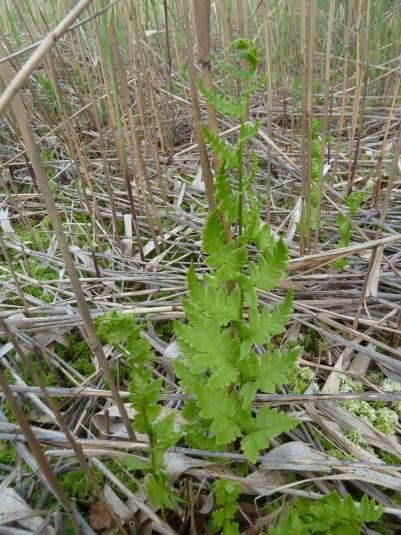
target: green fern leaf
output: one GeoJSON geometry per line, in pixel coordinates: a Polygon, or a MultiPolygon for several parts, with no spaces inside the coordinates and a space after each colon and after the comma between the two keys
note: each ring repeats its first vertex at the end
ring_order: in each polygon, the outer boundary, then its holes
{"type": "MultiPolygon", "coordinates": [[[[200,313],[215,321],[220,326],[226,326],[230,321],[239,319],[240,313],[241,293],[239,287],[234,288],[233,292],[229,292],[226,286],[216,289],[209,286],[203,286],[201,282],[197,279],[193,266],[191,266],[187,275],[187,282],[188,292],[192,306],[196,315],[200,313]]],[[[183,303],[185,312],[188,319],[190,319],[191,312],[188,305],[183,303]]]]}
{"type": "Polygon", "coordinates": [[[238,209],[238,204],[237,195],[234,194],[231,188],[225,165],[222,164],[219,169],[215,179],[215,194],[218,201],[218,209],[223,212],[228,223],[231,224],[237,215],[238,209]]]}
{"type": "Polygon", "coordinates": [[[225,164],[227,168],[231,168],[236,166],[238,158],[237,153],[221,138],[217,135],[213,133],[202,123],[200,123],[201,132],[205,142],[209,144],[214,154],[216,154],[221,161],[225,164]]]}
{"type": "Polygon", "coordinates": [[[246,247],[240,247],[233,241],[228,243],[218,251],[212,255],[209,256],[205,261],[206,265],[212,268],[215,268],[213,275],[219,283],[223,283],[229,280],[239,280],[241,274],[240,271],[246,263],[248,257],[246,247]]]}
{"type": "Polygon", "coordinates": [[[226,243],[226,237],[223,225],[218,214],[217,209],[209,215],[204,227],[202,238],[204,252],[209,255],[205,263],[216,270],[213,274],[218,283],[236,279],[242,268],[247,263],[247,252],[245,246],[240,247],[233,241],[226,243]]]}
{"type": "Polygon", "coordinates": [[[240,136],[238,143],[244,143],[250,139],[254,137],[258,130],[259,126],[258,122],[253,123],[249,122],[245,122],[242,128],[241,138],[240,136]]]}
{"type": "Polygon", "coordinates": [[[231,336],[231,330],[228,328],[223,330],[211,319],[199,316],[196,322],[192,325],[183,325],[177,324],[177,338],[180,348],[183,352],[184,363],[195,373],[203,373],[209,370],[211,375],[209,380],[215,388],[227,387],[232,382],[236,381],[238,376],[238,372],[234,364],[237,357],[238,349],[238,345],[231,336]]]}
{"type": "Polygon", "coordinates": [[[240,100],[235,100],[231,98],[216,91],[209,92],[205,88],[201,88],[200,92],[207,102],[210,104],[223,115],[228,116],[235,118],[239,118],[241,116],[243,107],[240,100]]]}
{"type": "Polygon", "coordinates": [[[254,150],[252,148],[250,153],[251,167],[249,171],[245,176],[243,183],[243,191],[248,193],[248,199],[251,204],[252,211],[253,211],[257,214],[259,219],[258,222],[258,227],[260,224],[260,217],[259,212],[258,205],[251,191],[251,186],[255,177],[256,177],[259,167],[258,161],[254,150]]]}
{"type": "Polygon", "coordinates": [[[277,386],[288,383],[291,372],[300,354],[300,349],[296,347],[294,348],[281,351],[275,349],[270,352],[266,352],[262,358],[261,363],[261,368],[260,373],[256,380],[257,387],[262,391],[266,393],[274,393],[277,386]]]}
{"type": "Polygon", "coordinates": [[[283,412],[263,406],[258,411],[254,423],[254,428],[241,440],[241,447],[247,459],[255,463],[261,449],[268,447],[269,443],[269,439],[288,431],[295,427],[299,422],[294,418],[288,415],[283,412]]]}
{"type": "Polygon", "coordinates": [[[226,234],[223,225],[221,221],[217,210],[214,210],[209,214],[204,226],[202,233],[202,248],[205,253],[210,255],[214,253],[219,251],[226,243],[226,234]]]}
{"type": "Polygon", "coordinates": [[[357,507],[357,515],[360,522],[376,522],[380,519],[383,514],[384,510],[381,504],[376,505],[375,500],[369,500],[368,496],[364,495],[361,500],[359,509],[357,507]]]}
{"type": "Polygon", "coordinates": [[[287,266],[288,256],[286,246],[281,238],[276,242],[275,242],[271,250],[267,250],[258,256],[258,263],[251,262],[249,268],[251,284],[266,291],[269,291],[276,286],[278,282],[284,275],[284,270],[287,266]]]}
{"type": "Polygon", "coordinates": [[[245,38],[239,37],[232,43],[232,47],[236,50],[236,57],[240,60],[246,61],[249,66],[251,71],[255,71],[259,62],[258,55],[255,44],[250,40],[245,38]]]}
{"type": "Polygon", "coordinates": [[[265,306],[259,314],[255,304],[254,292],[248,291],[246,295],[249,306],[249,325],[238,325],[239,331],[248,338],[252,338],[255,343],[263,345],[269,342],[270,338],[275,335],[280,334],[285,331],[285,327],[292,309],[292,292],[288,292],[286,297],[283,302],[273,307],[265,306]]]}
{"type": "Polygon", "coordinates": [[[272,249],[274,246],[274,238],[266,224],[260,222],[259,214],[258,211],[251,210],[244,212],[244,239],[249,243],[253,243],[260,252],[263,252],[267,249],[272,249]]]}
{"type": "Polygon", "coordinates": [[[289,319],[292,310],[293,294],[292,290],[289,290],[285,298],[280,304],[273,306],[270,316],[269,321],[269,325],[270,326],[266,327],[269,331],[271,335],[275,335],[280,334],[285,331],[285,326],[289,319]]]}
{"type": "Polygon", "coordinates": [[[238,68],[233,65],[227,64],[220,60],[216,59],[214,62],[219,69],[228,75],[238,80],[243,81],[247,81],[251,80],[254,76],[254,72],[239,68],[238,68]]]}
{"type": "Polygon", "coordinates": [[[240,429],[236,421],[236,415],[239,407],[237,396],[235,391],[228,393],[226,389],[217,390],[216,388],[204,387],[197,388],[196,394],[201,417],[211,421],[211,430],[215,435],[217,444],[227,444],[236,439],[240,434],[240,429]]]}

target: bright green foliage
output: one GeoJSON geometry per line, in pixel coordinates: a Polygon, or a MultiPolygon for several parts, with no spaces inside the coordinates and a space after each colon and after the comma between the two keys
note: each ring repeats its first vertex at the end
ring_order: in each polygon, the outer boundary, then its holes
{"type": "Polygon", "coordinates": [[[282,433],[291,430],[298,423],[296,419],[289,416],[275,408],[271,409],[263,405],[258,411],[255,419],[252,420],[252,424],[241,444],[243,450],[246,457],[253,462],[256,462],[259,451],[265,447],[269,439],[282,433]]]}
{"type": "Polygon", "coordinates": [[[258,305],[257,289],[271,291],[284,275],[288,259],[287,249],[281,239],[276,240],[260,217],[258,207],[251,190],[252,180],[257,171],[256,157],[251,157],[250,169],[247,174],[243,160],[245,143],[256,133],[256,126],[246,122],[247,98],[255,85],[257,60],[256,50],[252,43],[242,39],[235,42],[235,50],[242,62],[241,75],[235,76],[242,86],[242,96],[235,100],[227,99],[204,92],[205,98],[225,115],[229,106],[231,115],[237,116],[240,108],[240,134],[235,148],[230,146],[203,127],[204,137],[221,162],[216,178],[216,196],[219,208],[209,213],[202,235],[203,250],[206,255],[205,262],[209,269],[202,280],[197,278],[193,266],[188,270],[187,279],[188,297],[182,303],[187,320],[186,324],[176,322],[176,333],[182,356],[174,362],[176,372],[185,393],[194,396],[195,400],[187,403],[182,414],[187,422],[185,429],[187,443],[193,447],[220,449],[239,438],[242,450],[250,461],[255,462],[261,449],[268,447],[269,439],[293,428],[298,422],[283,412],[265,407],[253,411],[252,403],[256,392],[275,392],[277,386],[286,383],[299,355],[299,348],[294,348],[281,351],[275,347],[273,337],[283,333],[292,309],[292,294],[288,293],[282,303],[272,307],[258,305]],[[235,237],[229,241],[224,222],[230,224],[235,237]],[[253,246],[253,259],[249,261],[250,246],[253,246]]]}
{"type": "MultiPolygon", "coordinates": [[[[356,215],[363,202],[364,198],[363,192],[358,192],[354,191],[345,198],[345,204],[347,205],[349,214],[341,213],[338,214],[336,220],[338,227],[339,240],[336,247],[346,247],[350,244],[352,233],[351,215],[352,216],[356,215]]],[[[333,265],[339,268],[344,268],[347,264],[347,258],[341,258],[333,262],[333,265]]]]}
{"type": "Polygon", "coordinates": [[[294,506],[288,509],[284,518],[276,527],[270,526],[266,535],[310,535],[314,534],[339,535],[359,535],[362,523],[377,522],[383,514],[383,508],[365,495],[359,504],[355,503],[349,494],[343,500],[335,491],[316,501],[306,498],[299,498],[295,501],[294,506]]]}
{"type": "Polygon", "coordinates": [[[167,487],[168,479],[164,469],[163,456],[165,451],[176,444],[181,434],[174,429],[174,412],[164,417],[160,417],[162,407],[160,402],[162,379],[152,379],[153,371],[151,365],[155,357],[148,341],[140,335],[140,326],[136,324],[133,316],[121,314],[113,311],[105,314],[97,320],[97,331],[103,342],[117,347],[125,355],[132,366],[130,390],[132,394],[132,406],[136,412],[133,426],[135,430],[148,436],[150,447],[149,463],[144,469],[148,472],[144,481],[144,485],[150,500],[155,507],[175,509],[176,495],[167,487]]]}
{"type": "Polygon", "coordinates": [[[214,483],[213,488],[216,503],[218,506],[217,510],[213,512],[212,519],[212,528],[215,530],[222,530],[219,532],[225,535],[239,535],[239,527],[238,523],[233,521],[237,510],[237,500],[240,494],[240,485],[235,482],[221,479],[214,483]]]}
{"type": "Polygon", "coordinates": [[[253,286],[264,290],[269,291],[276,286],[278,281],[283,277],[288,258],[287,251],[284,242],[280,239],[275,243],[274,243],[271,250],[266,250],[258,256],[257,262],[251,262],[249,267],[250,275],[250,281],[253,286]]]}
{"type": "Polygon", "coordinates": [[[349,195],[347,196],[345,200],[345,204],[347,205],[350,215],[353,216],[357,214],[359,208],[362,206],[364,199],[365,196],[363,192],[354,191],[349,195]]]}

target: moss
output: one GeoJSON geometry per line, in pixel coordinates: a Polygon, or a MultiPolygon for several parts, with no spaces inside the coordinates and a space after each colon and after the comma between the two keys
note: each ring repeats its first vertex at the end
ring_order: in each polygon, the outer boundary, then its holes
{"type": "Polygon", "coordinates": [[[90,484],[88,481],[86,476],[81,468],[76,468],[59,477],[59,480],[63,489],[69,498],[84,501],[89,499],[92,489],[90,484]]]}
{"type": "Polygon", "coordinates": [[[314,372],[309,368],[305,366],[301,366],[297,365],[291,371],[289,378],[289,392],[296,394],[303,394],[309,386],[314,379],[314,372]]]}
{"type": "Polygon", "coordinates": [[[95,372],[95,367],[92,361],[90,349],[86,341],[73,334],[65,336],[70,345],[69,349],[62,344],[57,343],[55,347],[56,353],[64,360],[68,362],[80,373],[85,376],[90,375],[95,372]]]}
{"type": "Polygon", "coordinates": [[[160,321],[162,322],[158,322],[155,328],[156,333],[164,340],[170,340],[174,334],[174,323],[171,321],[160,321]]]}
{"type": "MultiPolygon", "coordinates": [[[[5,442],[0,442],[0,464],[1,464],[13,467],[15,464],[15,448],[5,442]]],[[[9,472],[0,468],[0,473],[1,475],[5,475],[9,473],[9,472]]]]}

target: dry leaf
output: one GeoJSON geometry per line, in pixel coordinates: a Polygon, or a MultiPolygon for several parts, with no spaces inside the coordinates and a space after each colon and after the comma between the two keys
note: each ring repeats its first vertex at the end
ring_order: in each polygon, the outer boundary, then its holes
{"type": "Polygon", "coordinates": [[[112,523],[112,518],[109,511],[107,507],[104,503],[99,501],[91,507],[90,511],[90,515],[91,525],[95,530],[101,530],[106,528],[110,528],[112,523]]]}

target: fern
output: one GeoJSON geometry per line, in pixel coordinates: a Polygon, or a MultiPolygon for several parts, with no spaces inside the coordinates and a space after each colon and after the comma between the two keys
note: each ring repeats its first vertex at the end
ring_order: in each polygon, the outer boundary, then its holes
{"type": "Polygon", "coordinates": [[[186,442],[193,447],[210,448],[223,448],[239,439],[242,451],[250,461],[255,462],[261,450],[269,446],[269,439],[293,428],[298,421],[281,411],[262,407],[255,411],[252,402],[257,391],[274,392],[278,385],[288,381],[299,354],[299,348],[281,351],[275,347],[273,337],[283,333],[292,309],[292,294],[288,293],[283,302],[273,307],[259,307],[257,289],[271,291],[284,275],[288,260],[287,250],[282,239],[276,240],[262,221],[251,189],[253,179],[258,169],[256,157],[252,155],[250,168],[247,172],[243,163],[244,148],[257,131],[257,126],[246,120],[247,97],[257,85],[256,72],[258,61],[255,45],[241,38],[234,43],[235,54],[242,63],[240,68],[229,69],[242,86],[242,94],[236,101],[204,91],[205,98],[223,114],[231,113],[240,118],[240,131],[236,145],[232,147],[202,126],[205,139],[222,163],[216,174],[216,196],[219,207],[209,214],[202,233],[202,246],[208,271],[198,280],[193,267],[188,270],[187,279],[188,296],[182,302],[187,324],[176,322],[176,334],[183,358],[175,360],[175,370],[184,392],[195,397],[184,407],[186,442]],[[256,250],[256,259],[249,261],[248,256],[251,244],[256,250]],[[231,225],[234,238],[229,240],[224,223],[231,225]]]}
{"type": "Polygon", "coordinates": [[[133,426],[136,431],[147,435],[150,447],[149,461],[146,465],[139,463],[136,458],[128,458],[126,466],[134,470],[139,468],[146,472],[144,487],[152,504],[157,507],[175,509],[176,505],[176,496],[168,487],[168,478],[164,470],[163,457],[165,451],[176,444],[181,434],[174,429],[174,412],[160,419],[162,407],[160,402],[162,379],[152,379],[153,371],[151,367],[155,357],[148,341],[140,336],[140,326],[136,324],[133,316],[121,314],[113,311],[97,318],[97,331],[103,342],[117,348],[128,360],[131,365],[131,378],[130,391],[132,395],[131,404],[136,412],[133,426]]]}
{"type": "Polygon", "coordinates": [[[212,528],[216,530],[221,530],[222,535],[239,535],[239,527],[238,523],[233,521],[237,511],[237,503],[236,503],[240,493],[240,486],[238,483],[221,479],[214,483],[213,488],[216,503],[219,507],[213,512],[212,519],[212,528]]]}
{"type": "Polygon", "coordinates": [[[343,500],[335,491],[328,495],[316,501],[306,498],[299,498],[295,501],[294,506],[288,509],[283,520],[276,527],[270,526],[266,535],[286,535],[290,533],[296,535],[344,535],[360,535],[362,523],[377,522],[383,514],[383,507],[376,505],[374,501],[369,499],[364,495],[360,504],[356,504],[349,494],[343,500]]]}
{"type": "MultiPolygon", "coordinates": [[[[348,208],[349,214],[341,213],[338,214],[336,220],[338,227],[339,241],[338,239],[337,247],[347,247],[350,243],[352,235],[352,230],[351,217],[355,215],[362,204],[364,199],[364,195],[363,192],[357,192],[353,192],[345,198],[345,203],[348,208]]],[[[347,265],[347,258],[341,258],[334,261],[333,262],[334,267],[343,268],[347,265]]]]}

